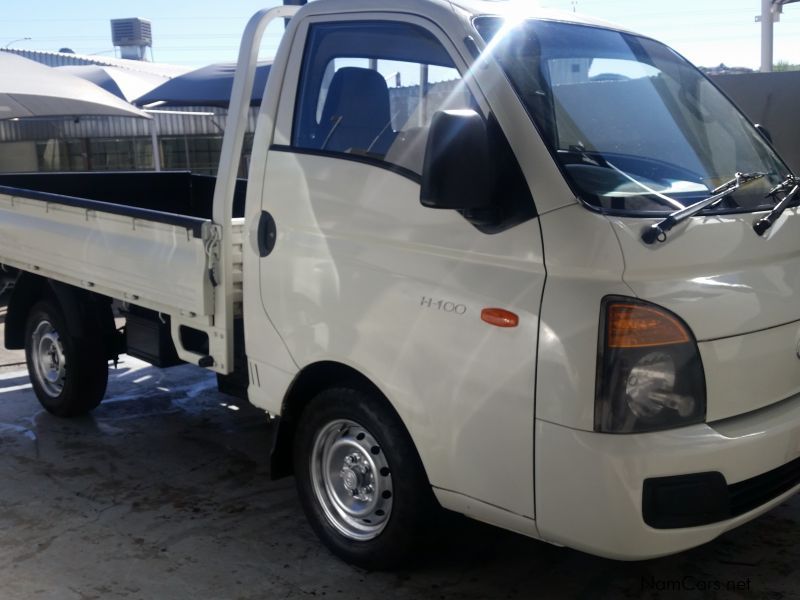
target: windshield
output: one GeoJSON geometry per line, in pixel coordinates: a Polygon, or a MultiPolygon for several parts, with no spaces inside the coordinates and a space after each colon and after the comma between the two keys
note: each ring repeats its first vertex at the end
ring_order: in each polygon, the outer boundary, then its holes
{"type": "Polygon", "coordinates": [[[494,17],[476,18],[475,26],[506,73],[574,189],[584,201],[605,211],[644,216],[671,212],[707,198],[714,189],[733,178],[736,172],[764,172],[767,176],[722,200],[711,211],[751,211],[773,205],[774,201],[764,197],[770,188],[784,179],[789,170],[752,125],[697,69],[664,45],[649,39],[601,28],[557,22],[531,20],[512,25],[494,17]]]}

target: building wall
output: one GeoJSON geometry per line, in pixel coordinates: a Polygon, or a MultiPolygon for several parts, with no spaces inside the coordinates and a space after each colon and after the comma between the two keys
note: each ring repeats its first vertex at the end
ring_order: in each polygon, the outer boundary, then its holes
{"type": "Polygon", "coordinates": [[[794,173],[800,174],[800,121],[797,108],[800,102],[800,72],[777,72],[773,73],[748,73],[728,75],[717,75],[710,77],[739,107],[752,122],[761,124],[771,133],[774,145],[794,173]]]}
{"type": "MultiPolygon", "coordinates": [[[[152,134],[155,130],[163,170],[191,170],[198,173],[216,174],[227,115],[225,109],[202,107],[180,108],[169,114],[154,113],[152,120],[124,117],[91,117],[0,121],[0,172],[130,170],[150,170],[154,168],[152,134]],[[26,148],[25,161],[15,154],[22,146],[26,148]]],[[[253,107],[249,114],[240,176],[245,176],[247,168],[258,109],[253,107]]]]}
{"type": "MultiPolygon", "coordinates": [[[[227,114],[226,109],[205,107],[188,107],[172,109],[169,114],[153,113],[153,120],[130,117],[82,117],[54,119],[25,119],[0,121],[0,142],[80,138],[113,138],[150,136],[153,126],[159,136],[179,136],[186,135],[221,136],[224,131],[227,114]]],[[[251,108],[248,118],[247,131],[254,132],[258,108],[251,108]]]]}
{"type": "Polygon", "coordinates": [[[13,142],[11,143],[0,144],[0,172],[25,172],[38,170],[38,159],[36,150],[36,146],[34,142],[13,142]]]}

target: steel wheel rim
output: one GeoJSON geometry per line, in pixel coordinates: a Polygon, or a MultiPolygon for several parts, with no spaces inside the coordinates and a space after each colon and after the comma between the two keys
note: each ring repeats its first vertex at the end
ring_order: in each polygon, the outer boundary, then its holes
{"type": "Polygon", "coordinates": [[[392,475],[384,453],[380,445],[371,433],[358,423],[348,420],[336,420],[327,424],[316,433],[310,459],[312,486],[317,500],[330,524],[346,538],[358,541],[367,541],[375,538],[383,531],[391,515],[393,496],[392,475]]]}
{"type": "Polygon", "coordinates": [[[32,361],[36,378],[44,392],[52,398],[57,398],[63,391],[66,378],[66,359],[63,346],[58,332],[49,320],[42,320],[37,325],[32,336],[32,361]]]}

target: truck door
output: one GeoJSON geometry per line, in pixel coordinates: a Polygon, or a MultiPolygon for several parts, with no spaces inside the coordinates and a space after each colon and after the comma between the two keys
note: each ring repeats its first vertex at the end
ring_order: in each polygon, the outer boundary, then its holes
{"type": "MultiPolygon", "coordinates": [[[[260,287],[264,308],[299,368],[321,361],[342,362],[364,374],[382,390],[403,419],[419,451],[429,477],[440,496],[469,498],[533,518],[534,390],[540,301],[545,278],[540,231],[528,185],[508,179],[502,194],[510,206],[507,221],[496,228],[485,228],[454,211],[429,209],[420,205],[420,183],[428,130],[433,114],[443,109],[473,109],[491,121],[490,111],[475,84],[464,77],[466,66],[445,34],[427,19],[384,13],[306,18],[298,27],[282,86],[274,138],[267,157],[262,204],[267,227],[275,227],[275,242],[260,262],[260,287]],[[516,327],[497,327],[482,319],[488,307],[514,312],[520,320],[516,327]]],[[[510,150],[501,156],[510,178],[523,178],[510,150]]]]}

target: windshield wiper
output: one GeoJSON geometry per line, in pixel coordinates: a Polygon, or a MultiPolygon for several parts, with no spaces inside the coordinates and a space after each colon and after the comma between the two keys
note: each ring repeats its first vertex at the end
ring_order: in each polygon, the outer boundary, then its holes
{"type": "Polygon", "coordinates": [[[675,211],[661,221],[645,229],[641,236],[643,242],[650,245],[656,242],[665,242],[667,238],[667,233],[675,226],[698,213],[704,209],[714,205],[735,192],[743,186],[766,176],[766,173],[754,172],[752,173],[736,173],[734,178],[715,189],[711,191],[711,196],[691,206],[675,211]]]}
{"type": "Polygon", "coordinates": [[[583,161],[598,167],[611,169],[623,177],[646,191],[672,208],[684,209],[684,205],[678,201],[664,194],[657,191],[619,168],[598,152],[595,152],[596,158],[592,156],[590,152],[586,150],[582,143],[577,144],[569,146],[568,151],[580,155],[583,161]]]}
{"type": "Polygon", "coordinates": [[[780,201],[767,215],[753,224],[753,228],[756,233],[761,236],[771,227],[795,199],[800,191],[800,178],[793,175],[788,175],[787,179],[771,190],[765,197],[771,197],[777,200],[777,194],[789,190],[780,201]]]}

